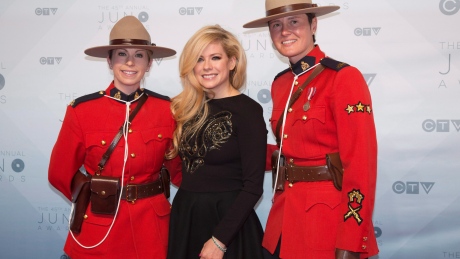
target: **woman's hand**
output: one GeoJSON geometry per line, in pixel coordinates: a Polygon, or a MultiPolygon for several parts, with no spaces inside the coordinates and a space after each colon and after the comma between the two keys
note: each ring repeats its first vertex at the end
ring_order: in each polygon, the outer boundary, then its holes
{"type": "MultiPolygon", "coordinates": [[[[212,239],[209,239],[204,245],[199,256],[200,259],[222,259],[224,255],[224,252],[218,248],[212,239]]],[[[226,246],[217,239],[215,237],[215,241],[223,248],[226,248],[226,246]]]]}

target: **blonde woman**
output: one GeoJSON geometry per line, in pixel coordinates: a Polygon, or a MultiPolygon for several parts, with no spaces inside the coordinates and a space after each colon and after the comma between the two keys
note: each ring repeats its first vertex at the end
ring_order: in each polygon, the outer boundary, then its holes
{"type": "Polygon", "coordinates": [[[174,259],[179,258],[262,258],[262,243],[263,230],[254,208],[262,194],[265,162],[267,130],[263,117],[263,109],[259,104],[239,91],[246,81],[246,59],[244,51],[237,39],[229,32],[217,25],[203,27],[194,34],[186,44],[180,58],[180,74],[183,86],[183,90],[177,97],[173,98],[171,106],[178,126],[174,134],[174,152],[178,153],[182,159],[183,181],[173,201],[170,228],[168,258],[174,259]]]}

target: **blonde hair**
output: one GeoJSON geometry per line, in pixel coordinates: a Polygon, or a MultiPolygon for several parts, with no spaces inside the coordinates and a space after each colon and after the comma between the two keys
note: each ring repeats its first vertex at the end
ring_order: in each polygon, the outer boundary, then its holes
{"type": "Polygon", "coordinates": [[[173,149],[168,153],[168,157],[173,157],[178,154],[179,144],[182,137],[190,137],[199,128],[203,125],[207,117],[208,113],[207,97],[212,99],[213,95],[212,91],[203,88],[196,77],[193,70],[199,58],[204,50],[209,44],[219,42],[222,46],[228,58],[236,58],[236,63],[235,68],[229,72],[229,79],[231,86],[238,90],[242,88],[246,81],[246,56],[243,48],[240,43],[234,35],[217,24],[212,26],[206,26],[197,31],[187,42],[180,57],[179,64],[179,70],[183,91],[178,95],[172,99],[171,110],[177,123],[177,127],[174,133],[173,140],[173,149]],[[199,114],[199,119],[192,122],[191,126],[184,131],[183,127],[185,123],[195,118],[199,114]]]}

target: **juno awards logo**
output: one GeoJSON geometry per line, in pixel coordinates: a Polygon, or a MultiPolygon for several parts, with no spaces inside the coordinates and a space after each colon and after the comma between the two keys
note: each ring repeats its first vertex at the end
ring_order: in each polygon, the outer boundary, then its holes
{"type": "Polygon", "coordinates": [[[460,9],[460,0],[440,0],[439,7],[441,12],[445,15],[453,15],[457,13],[460,9]]]}

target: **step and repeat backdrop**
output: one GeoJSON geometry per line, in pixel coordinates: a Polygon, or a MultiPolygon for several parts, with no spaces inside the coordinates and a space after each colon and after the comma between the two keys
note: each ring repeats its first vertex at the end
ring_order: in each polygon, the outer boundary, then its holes
{"type": "MultiPolygon", "coordinates": [[[[267,29],[243,29],[242,24],[265,15],[264,0],[229,0],[225,1],[191,0],[76,1],[38,0],[1,0],[0,5],[0,258],[67,258],[62,249],[68,230],[70,204],[48,184],[47,173],[50,153],[56,139],[68,103],[79,96],[105,89],[113,78],[105,60],[88,57],[82,51],[87,48],[107,44],[110,30],[119,19],[127,15],[136,16],[146,27],[156,45],[174,48],[178,53],[173,57],[154,60],[151,72],[146,75],[143,87],[171,97],[179,93],[181,88],[178,72],[178,61],[184,44],[193,33],[204,25],[219,24],[234,33],[240,40],[248,56],[248,79],[243,93],[262,104],[267,125],[272,108],[270,88],[274,75],[288,67],[288,62],[274,49],[267,29]]],[[[396,258],[460,258],[460,71],[460,0],[435,0],[427,1],[405,0],[317,0],[319,6],[338,5],[341,10],[318,19],[317,42],[329,56],[357,67],[363,73],[372,94],[379,146],[378,179],[374,219],[380,252],[379,259],[396,258]]],[[[264,226],[271,204],[271,174],[267,172],[263,197],[256,208],[264,226]]],[[[269,130],[268,142],[274,143],[273,133],[269,130]]],[[[177,189],[172,189],[172,199],[177,189]]]]}

